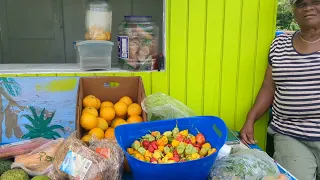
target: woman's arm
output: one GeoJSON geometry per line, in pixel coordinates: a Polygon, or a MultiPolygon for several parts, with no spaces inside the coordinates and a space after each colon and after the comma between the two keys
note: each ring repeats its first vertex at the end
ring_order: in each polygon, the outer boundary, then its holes
{"type": "Polygon", "coordinates": [[[259,119],[260,119],[265,112],[269,109],[273,102],[275,91],[275,84],[272,77],[272,68],[270,64],[267,68],[265,75],[264,81],[256,98],[254,105],[249,112],[247,116],[247,121],[254,123],[259,119]]]}
{"type": "Polygon", "coordinates": [[[267,68],[265,75],[264,81],[260,89],[253,106],[247,115],[247,118],[245,123],[241,130],[240,135],[244,143],[251,144],[255,144],[254,137],[254,125],[257,120],[260,119],[263,114],[269,109],[273,102],[275,91],[275,84],[272,77],[272,68],[270,64],[267,68]]]}

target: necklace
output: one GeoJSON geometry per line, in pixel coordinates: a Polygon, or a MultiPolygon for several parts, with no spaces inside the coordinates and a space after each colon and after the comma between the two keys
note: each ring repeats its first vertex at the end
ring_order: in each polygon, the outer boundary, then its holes
{"type": "Polygon", "coordinates": [[[312,44],[316,43],[320,41],[320,38],[314,41],[308,41],[303,38],[302,39],[301,32],[299,32],[299,36],[301,40],[307,43],[312,44]]]}

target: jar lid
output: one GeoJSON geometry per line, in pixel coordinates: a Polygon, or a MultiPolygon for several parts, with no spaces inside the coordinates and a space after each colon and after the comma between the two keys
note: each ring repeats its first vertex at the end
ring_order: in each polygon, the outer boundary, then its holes
{"type": "Polygon", "coordinates": [[[76,42],[76,46],[87,45],[106,45],[113,46],[114,44],[114,43],[110,41],[94,40],[87,40],[85,41],[80,41],[76,42]]]}
{"type": "Polygon", "coordinates": [[[124,16],[125,20],[128,21],[151,21],[152,17],[153,16],[124,16]]]}

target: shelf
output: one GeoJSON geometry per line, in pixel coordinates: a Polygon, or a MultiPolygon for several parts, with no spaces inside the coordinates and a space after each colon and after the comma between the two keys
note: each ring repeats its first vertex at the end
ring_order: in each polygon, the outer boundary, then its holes
{"type": "MultiPolygon", "coordinates": [[[[1,64],[0,67],[0,76],[2,77],[13,76],[78,76],[79,74],[85,76],[100,75],[116,73],[136,73],[136,71],[128,71],[117,68],[112,68],[111,70],[107,71],[81,71],[78,64],[1,64]]],[[[157,71],[142,71],[146,73],[155,72],[159,72],[157,71]]]]}

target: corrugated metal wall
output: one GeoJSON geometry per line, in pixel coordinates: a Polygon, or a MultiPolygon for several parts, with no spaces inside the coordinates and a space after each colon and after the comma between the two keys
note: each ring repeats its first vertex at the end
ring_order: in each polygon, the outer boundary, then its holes
{"type": "MultiPolygon", "coordinates": [[[[246,116],[246,114],[252,105],[262,82],[267,64],[267,58],[269,45],[274,37],[277,0],[167,0],[167,71],[163,72],[119,73],[106,73],[92,74],[88,73],[78,74],[74,74],[74,76],[85,76],[96,75],[100,76],[111,75],[118,75],[125,76],[138,75],[142,76],[147,94],[158,92],[166,93],[185,103],[200,115],[214,115],[219,116],[224,119],[229,127],[237,130],[241,128],[246,116]]],[[[265,147],[267,115],[256,125],[255,134],[260,146],[265,147]]],[[[50,76],[70,76],[70,74],[51,74],[50,76]]],[[[44,74],[33,75],[36,76],[48,76],[44,74]]],[[[23,76],[31,76],[27,74],[23,76]]]]}

